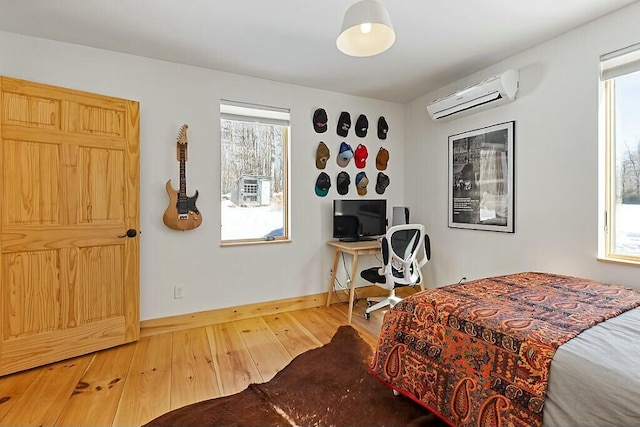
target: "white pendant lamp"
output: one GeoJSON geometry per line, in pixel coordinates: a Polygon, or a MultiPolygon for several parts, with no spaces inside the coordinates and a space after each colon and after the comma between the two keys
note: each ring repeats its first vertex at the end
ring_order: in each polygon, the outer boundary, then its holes
{"type": "Polygon", "coordinates": [[[341,32],[336,41],[337,46],[340,51],[350,56],[361,57],[373,56],[382,53],[392,46],[395,41],[395,33],[388,12],[382,3],[377,0],[361,0],[350,7],[346,12],[343,21],[341,32]]]}

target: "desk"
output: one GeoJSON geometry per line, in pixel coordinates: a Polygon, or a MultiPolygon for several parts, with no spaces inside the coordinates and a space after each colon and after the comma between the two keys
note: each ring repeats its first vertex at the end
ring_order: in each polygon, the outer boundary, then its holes
{"type": "Polygon", "coordinates": [[[348,323],[351,323],[354,298],[355,292],[355,283],[358,272],[357,267],[359,255],[373,255],[382,253],[379,240],[369,241],[345,242],[335,240],[327,242],[329,245],[335,247],[335,251],[331,276],[328,288],[327,302],[326,306],[330,305],[335,282],[336,274],[341,252],[353,255],[349,295],[348,323]]]}

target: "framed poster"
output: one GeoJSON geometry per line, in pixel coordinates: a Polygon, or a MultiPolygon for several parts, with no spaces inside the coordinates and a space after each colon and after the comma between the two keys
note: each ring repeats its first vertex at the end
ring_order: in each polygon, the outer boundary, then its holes
{"type": "Polygon", "coordinates": [[[448,176],[449,193],[448,202],[448,227],[514,233],[514,163],[513,158],[515,121],[503,123],[454,135],[448,138],[448,155],[449,159],[448,176]]]}

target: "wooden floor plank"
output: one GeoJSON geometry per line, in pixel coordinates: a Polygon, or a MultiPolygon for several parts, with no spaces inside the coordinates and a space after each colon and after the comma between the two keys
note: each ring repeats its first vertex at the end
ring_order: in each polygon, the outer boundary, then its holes
{"type": "MultiPolygon", "coordinates": [[[[352,324],[368,331],[373,336],[378,336],[381,328],[384,316],[388,310],[388,307],[376,310],[370,313],[370,317],[367,321],[364,316],[366,305],[364,302],[354,310],[354,314],[352,318],[352,324]]],[[[345,317],[347,312],[345,306],[339,306],[337,305],[332,308],[341,310],[342,312],[344,309],[345,317]]]]}
{"type": "Polygon", "coordinates": [[[335,333],[339,325],[335,323],[327,321],[326,316],[324,316],[316,309],[309,309],[307,310],[303,310],[293,311],[288,313],[294,318],[318,340],[323,345],[329,342],[335,333]]]}
{"type": "Polygon", "coordinates": [[[262,317],[247,319],[234,322],[240,333],[263,380],[268,381],[273,378],[277,372],[283,369],[292,359],[288,352],[268,326],[262,317]]]}
{"type": "Polygon", "coordinates": [[[106,426],[112,424],[121,398],[126,378],[130,368],[135,349],[135,344],[128,344],[95,353],[95,356],[80,379],[56,424],[60,426],[106,426]]]}
{"type": "MultiPolygon", "coordinates": [[[[332,317],[338,322],[343,322],[342,324],[347,324],[347,316],[348,306],[344,304],[336,304],[325,308],[325,312],[328,317],[332,317]]],[[[378,339],[372,335],[368,327],[364,326],[353,316],[351,326],[356,329],[362,338],[373,347],[374,347],[378,339]]]]}
{"type": "Polygon", "coordinates": [[[140,339],[137,343],[131,367],[127,376],[122,396],[114,421],[114,425],[123,425],[132,426],[144,424],[156,417],[170,411],[172,344],[172,334],[163,334],[140,339]]]}
{"type": "Polygon", "coordinates": [[[91,354],[47,365],[29,386],[2,420],[1,424],[9,426],[31,426],[54,425],[74,390],[78,382],[91,360],[96,355],[91,354]]]}
{"type": "Polygon", "coordinates": [[[14,405],[43,371],[39,369],[32,369],[25,371],[16,373],[0,378],[0,423],[14,405]]]}
{"type": "Polygon", "coordinates": [[[218,384],[219,389],[222,396],[233,394],[242,391],[251,383],[260,383],[264,381],[259,372],[239,332],[233,322],[209,326],[206,329],[209,343],[213,357],[213,363],[214,369],[217,374],[218,384]]]}
{"type": "Polygon", "coordinates": [[[329,307],[324,306],[315,308],[310,310],[320,316],[323,320],[337,330],[340,326],[347,325],[347,310],[348,304],[334,304],[329,307]],[[345,313],[344,315],[338,315],[333,312],[337,307],[341,307],[341,311],[345,313]],[[331,315],[332,312],[335,315],[331,315]]]}
{"type": "Polygon", "coordinates": [[[263,316],[263,318],[276,337],[285,348],[291,357],[291,359],[302,353],[311,349],[319,347],[323,344],[289,313],[282,313],[277,315],[263,316]]]}
{"type": "Polygon", "coordinates": [[[220,396],[217,375],[213,367],[212,356],[205,328],[198,328],[173,333],[173,347],[171,397],[171,409],[175,409],[191,403],[220,396]]]}

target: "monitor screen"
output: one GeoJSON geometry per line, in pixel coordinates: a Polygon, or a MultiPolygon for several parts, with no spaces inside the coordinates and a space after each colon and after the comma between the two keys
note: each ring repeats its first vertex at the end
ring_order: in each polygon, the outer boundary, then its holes
{"type": "Polygon", "coordinates": [[[385,234],[387,222],[386,217],[387,212],[386,199],[367,199],[363,200],[333,200],[333,237],[342,240],[361,240],[385,234]]]}

